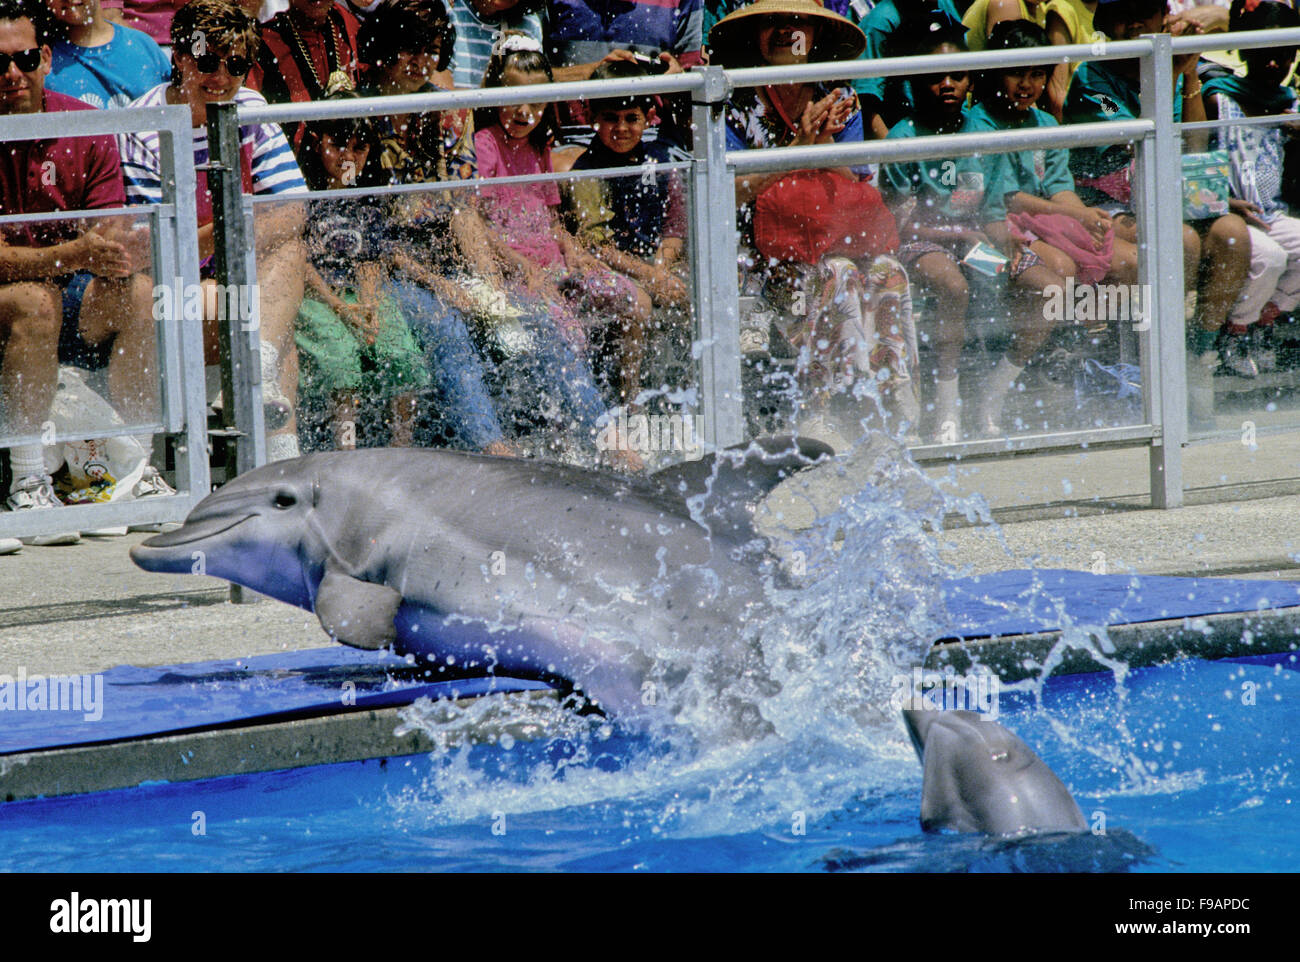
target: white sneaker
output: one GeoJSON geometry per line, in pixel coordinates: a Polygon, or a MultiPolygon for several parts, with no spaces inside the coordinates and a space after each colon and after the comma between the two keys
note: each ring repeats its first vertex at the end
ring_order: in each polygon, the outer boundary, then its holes
{"type": "MultiPolygon", "coordinates": [[[[11,488],[11,492],[5,503],[5,507],[11,511],[25,511],[51,509],[62,506],[54,492],[51,479],[47,474],[24,477],[15,481],[11,488]]],[[[23,544],[37,546],[73,544],[80,540],[80,533],[75,531],[61,533],[31,536],[18,539],[23,544]]]]}
{"type": "MultiPolygon", "coordinates": [[[[133,497],[138,500],[155,497],[176,495],[176,490],[169,485],[154,466],[148,464],[145,468],[141,478],[132,489],[133,497]]],[[[156,533],[173,530],[181,527],[179,522],[161,522],[147,524],[131,525],[127,530],[134,532],[145,532],[156,533]]]]}
{"type": "Polygon", "coordinates": [[[140,480],[136,484],[133,489],[133,498],[140,499],[157,496],[170,496],[178,493],[163,478],[155,467],[148,465],[144,470],[140,480]]]}
{"type": "Polygon", "coordinates": [[[22,546],[22,542],[18,539],[14,538],[0,538],[0,555],[14,554],[21,550],[22,546]]]}

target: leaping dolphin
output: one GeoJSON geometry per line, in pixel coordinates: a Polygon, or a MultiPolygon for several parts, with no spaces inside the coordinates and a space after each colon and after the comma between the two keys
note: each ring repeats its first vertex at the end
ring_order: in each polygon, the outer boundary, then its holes
{"type": "Polygon", "coordinates": [[[132,547],[131,558],[146,571],[183,573],[200,570],[316,613],[324,630],[338,642],[367,649],[389,646],[436,662],[567,683],[604,709],[625,717],[641,714],[683,676],[683,665],[714,679],[721,694],[738,678],[762,679],[761,657],[743,640],[741,628],[765,603],[748,512],[730,502],[763,494],[787,475],[830,452],[817,442],[784,440],[752,446],[740,461],[706,459],[669,472],[658,483],[531,460],[497,458],[444,450],[378,449],[324,453],[266,465],[234,479],[198,504],[181,527],[132,547]]]}
{"type": "Polygon", "coordinates": [[[922,829],[930,832],[946,828],[961,832],[981,832],[992,835],[1018,835],[1034,832],[1065,832],[1086,830],[1087,822],[1064,784],[1026,743],[1002,725],[972,711],[906,709],[903,713],[906,726],[924,770],[921,810],[922,829]]]}

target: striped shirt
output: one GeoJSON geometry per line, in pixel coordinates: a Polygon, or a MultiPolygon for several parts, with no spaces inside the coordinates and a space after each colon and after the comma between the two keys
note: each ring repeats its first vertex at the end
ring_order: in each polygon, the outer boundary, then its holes
{"type": "Polygon", "coordinates": [[[495,20],[485,21],[479,17],[468,0],[454,0],[450,5],[450,17],[455,30],[455,39],[451,63],[454,86],[465,88],[476,88],[481,86],[493,45],[504,31],[521,31],[541,43],[543,37],[541,18],[537,12],[520,13],[517,8],[511,9],[495,20]]]}
{"type": "MultiPolygon", "coordinates": [[[[283,133],[276,124],[241,126],[241,152],[244,158],[243,182],[245,190],[257,194],[304,193],[307,188],[293,154],[283,133]]],[[[128,203],[160,203],[162,198],[160,137],[156,132],[146,131],[118,135],[128,203]]],[[[202,168],[210,161],[206,127],[193,127],[194,163],[198,168],[198,202],[200,227],[211,221],[211,197],[206,188],[206,172],[202,168]]],[[[160,84],[128,106],[135,107],[156,107],[166,105],[166,84],[160,84]]],[[[242,86],[235,95],[236,104],[263,107],[267,101],[258,93],[242,86]]]]}

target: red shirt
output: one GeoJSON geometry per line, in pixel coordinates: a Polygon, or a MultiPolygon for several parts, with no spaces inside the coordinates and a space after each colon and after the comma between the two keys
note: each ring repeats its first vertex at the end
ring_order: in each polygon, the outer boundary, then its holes
{"type": "MultiPolygon", "coordinates": [[[[0,215],[100,209],[126,206],[117,141],[111,134],[90,137],[66,137],[29,141],[10,141],[0,148],[0,215]]],[[[2,232],[6,243],[18,246],[51,246],[74,238],[82,232],[76,221],[65,220],[33,225],[6,225],[2,232]]],[[[96,109],[73,97],[44,90],[43,112],[96,109]]]]}
{"type": "Polygon", "coordinates": [[[261,47],[257,63],[249,73],[245,85],[262,93],[269,103],[302,102],[322,98],[332,68],[346,73],[355,88],[359,80],[359,64],[357,58],[359,23],[350,11],[336,2],[323,25],[308,27],[290,22],[291,11],[283,11],[261,26],[261,47]],[[332,32],[337,61],[331,62],[327,35],[332,32]],[[298,63],[303,54],[299,39],[310,60],[310,66],[298,63]]]}

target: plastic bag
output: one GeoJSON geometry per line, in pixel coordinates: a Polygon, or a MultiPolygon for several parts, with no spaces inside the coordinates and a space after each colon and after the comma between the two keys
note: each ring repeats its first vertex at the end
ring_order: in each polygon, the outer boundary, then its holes
{"type": "MultiPolygon", "coordinates": [[[[134,437],[125,435],[119,437],[69,441],[45,447],[46,472],[52,475],[66,464],[66,478],[60,478],[59,495],[67,503],[103,502],[133,498],[134,487],[141,478],[148,461],[146,453],[134,437]]],[[[80,432],[99,432],[125,426],[122,419],[108,402],[86,384],[79,370],[69,367],[60,367],[58,388],[51,409],[50,419],[60,436],[75,435],[80,432]]]]}

